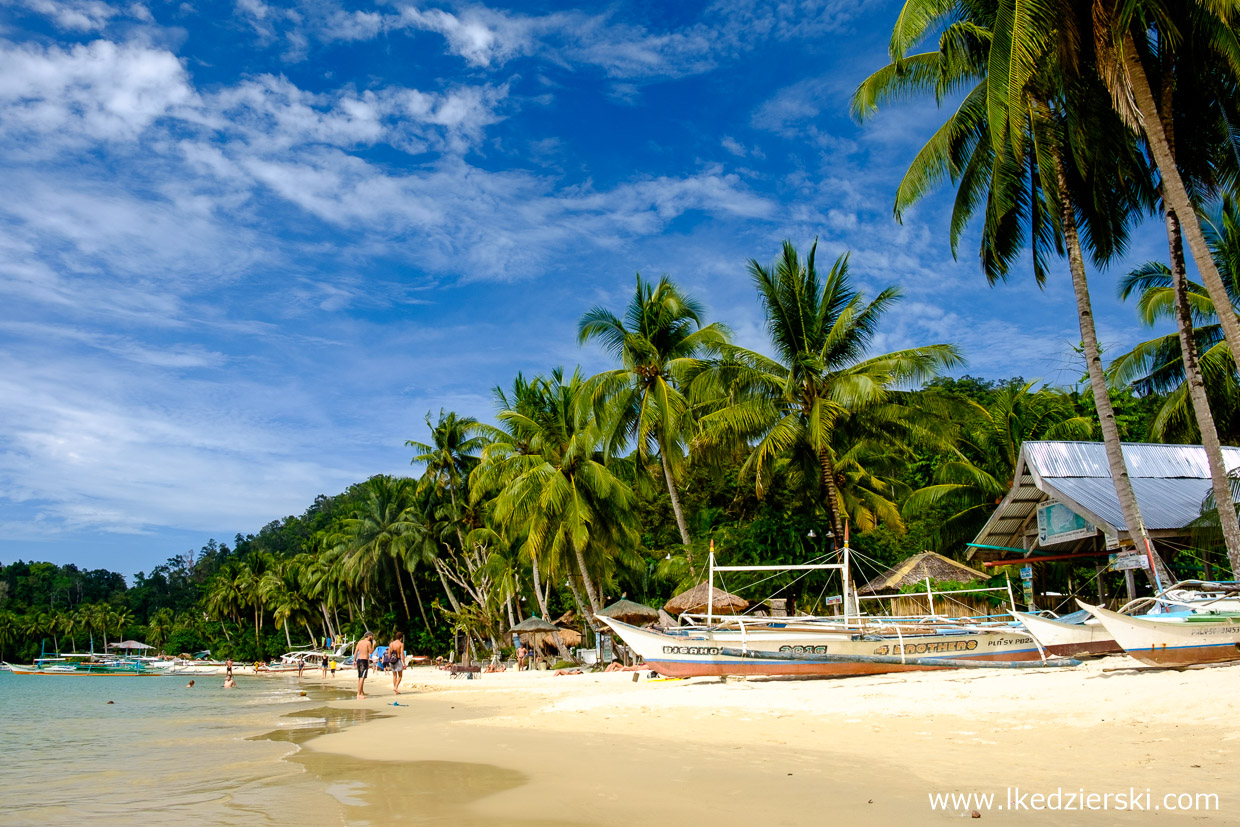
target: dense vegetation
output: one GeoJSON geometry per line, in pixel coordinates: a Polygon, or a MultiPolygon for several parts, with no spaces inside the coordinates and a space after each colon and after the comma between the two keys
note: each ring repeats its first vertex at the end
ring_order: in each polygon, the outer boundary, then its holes
{"type": "MultiPolygon", "coordinates": [[[[874,352],[886,313],[901,296],[895,285],[867,298],[853,286],[846,255],[819,274],[813,247],[804,255],[788,242],[770,265],[751,260],[748,271],[767,322],[768,348],[748,351],[670,280],[638,281],[628,307],[583,309],[578,341],[606,349],[615,365],[596,377],[558,368],[494,389],[494,412],[440,412],[409,445],[419,476],[374,477],[224,546],[213,542],[125,582],[115,573],[18,561],[0,572],[0,653],[28,658],[46,637],[58,646],[135,635],[174,652],[203,649],[248,660],[314,637],[406,629],[414,651],[443,651],[456,634],[481,647],[502,645],[506,629],[529,614],[585,617],[619,595],[654,603],[699,580],[712,542],[730,562],[806,560],[851,530],[861,575],[927,547],[958,553],[1008,488],[1021,443],[1036,438],[1103,439],[1126,522],[1140,548],[1146,533],[1119,447],[1121,440],[1201,441],[1211,464],[1214,498],[1233,499],[1219,446],[1238,434],[1236,356],[1240,349],[1240,219],[1234,199],[1240,161],[1233,124],[1240,123],[1240,45],[1232,3],[1100,3],[908,0],[893,29],[889,64],[864,81],[851,102],[858,119],[918,95],[954,103],[944,122],[912,160],[894,200],[897,218],[933,189],[949,182],[956,190],[949,230],[953,248],[975,226],[982,272],[992,284],[1007,280],[1027,254],[1038,283],[1054,276],[1056,258],[1066,258],[1081,328],[1082,386],[1058,390],[1023,380],[946,379],[963,361],[952,343],[927,343],[890,353],[874,352]],[[1092,315],[1085,259],[1103,269],[1122,255],[1134,228],[1154,215],[1167,226],[1168,262],[1146,264],[1123,280],[1120,292],[1137,299],[1140,320],[1173,320],[1177,331],[1118,356],[1105,373],[1092,315]],[[1202,277],[1200,285],[1187,280],[1185,245],[1202,277]]],[[[1214,512],[1219,541],[1201,554],[1223,569],[1240,569],[1240,520],[1228,507],[1214,512]]],[[[788,575],[763,586],[813,610],[828,584],[788,575]]],[[[1051,564],[1044,585],[1070,589],[1082,572],[1051,564]]]]}

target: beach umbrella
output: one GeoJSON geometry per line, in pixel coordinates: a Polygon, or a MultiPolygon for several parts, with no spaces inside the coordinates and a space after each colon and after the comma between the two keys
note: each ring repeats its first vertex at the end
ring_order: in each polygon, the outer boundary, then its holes
{"type": "MultiPolygon", "coordinates": [[[[673,615],[688,613],[705,613],[708,603],[708,595],[712,592],[707,583],[703,582],[691,589],[673,597],[663,607],[673,615]]],[[[750,603],[745,599],[714,587],[712,601],[714,614],[732,614],[743,611],[750,603]]]]}
{"type": "Polygon", "coordinates": [[[610,618],[634,625],[643,625],[655,622],[659,620],[658,610],[626,599],[620,599],[598,612],[598,616],[610,618]]]}

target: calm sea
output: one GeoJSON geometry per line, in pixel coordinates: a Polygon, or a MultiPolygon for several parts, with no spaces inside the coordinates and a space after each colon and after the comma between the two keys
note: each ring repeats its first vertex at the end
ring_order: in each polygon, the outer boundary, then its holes
{"type": "Polygon", "coordinates": [[[196,687],[186,688],[188,677],[96,678],[17,676],[0,671],[0,821],[6,825],[109,824],[244,825],[286,824],[319,825],[347,823],[341,805],[320,778],[297,763],[278,760],[297,749],[291,741],[256,737],[277,729],[290,730],[324,724],[314,713],[331,691],[307,688],[308,698],[294,679],[238,677],[238,690],[223,690],[221,678],[195,676],[196,687]]]}

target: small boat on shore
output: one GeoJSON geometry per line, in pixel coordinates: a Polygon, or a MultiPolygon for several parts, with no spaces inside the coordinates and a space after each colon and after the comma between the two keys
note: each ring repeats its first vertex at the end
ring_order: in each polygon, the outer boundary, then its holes
{"type": "Polygon", "coordinates": [[[1240,660],[1240,612],[1204,612],[1159,616],[1129,616],[1078,601],[1083,608],[1098,619],[1128,655],[1147,665],[1175,667],[1240,660]]]}
{"type": "Polygon", "coordinates": [[[1048,654],[1072,657],[1086,655],[1098,655],[1118,653],[1123,651],[1110,632],[1084,610],[1058,618],[1047,617],[1039,614],[1020,612],[1013,613],[1030,634],[1036,638],[1048,654]]]}

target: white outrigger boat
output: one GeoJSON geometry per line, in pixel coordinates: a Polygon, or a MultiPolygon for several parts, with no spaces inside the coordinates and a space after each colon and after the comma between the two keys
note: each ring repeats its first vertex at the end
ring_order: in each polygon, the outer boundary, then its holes
{"type": "MultiPolygon", "coordinates": [[[[1122,652],[1123,648],[1108,628],[1085,609],[1059,618],[1030,613],[1013,613],[1049,654],[1067,656],[1096,655],[1122,652]]],[[[1169,618],[1240,610],[1240,603],[1235,585],[1207,581],[1189,580],[1175,583],[1155,596],[1138,598],[1119,608],[1118,614],[1157,620],[1169,618]]]]}
{"type": "Polygon", "coordinates": [[[597,619],[608,626],[654,671],[668,677],[743,675],[794,675],[843,676],[957,667],[954,661],[995,662],[1046,660],[1045,654],[1028,633],[1008,623],[981,624],[942,618],[893,618],[853,615],[851,607],[856,604],[849,577],[849,547],[844,545],[841,563],[788,566],[716,566],[713,549],[709,558],[708,597],[707,612],[701,624],[660,630],[640,628],[598,615],[597,619]],[[798,570],[839,570],[843,576],[844,617],[720,617],[713,614],[714,574],[725,571],[793,571],[798,570]]]}
{"type": "Polygon", "coordinates": [[[1161,616],[1149,615],[1139,617],[1129,616],[1078,601],[1083,608],[1097,618],[1127,654],[1141,662],[1153,666],[1178,667],[1240,660],[1240,613],[1225,611],[1204,611],[1161,616]]]}

